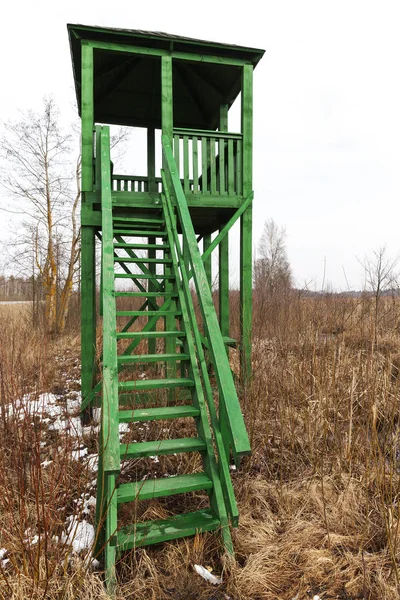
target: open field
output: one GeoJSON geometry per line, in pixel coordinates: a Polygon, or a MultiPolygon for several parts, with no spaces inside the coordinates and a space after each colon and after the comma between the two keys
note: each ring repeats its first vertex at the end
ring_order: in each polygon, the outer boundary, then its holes
{"type": "MultiPolygon", "coordinates": [[[[218,534],[208,534],[126,554],[118,565],[119,599],[165,600],[257,600],[322,598],[395,600],[400,596],[399,575],[400,422],[399,415],[400,357],[400,306],[398,298],[383,298],[377,313],[371,297],[351,298],[327,295],[310,299],[294,292],[276,304],[256,296],[254,306],[253,379],[250,387],[240,394],[254,453],[233,476],[241,516],[239,529],[233,531],[237,563],[224,559],[218,534]],[[214,588],[193,571],[193,563],[210,567],[224,582],[214,588]]],[[[79,418],[79,332],[75,324],[63,337],[52,339],[23,318],[15,306],[0,307],[0,599],[77,599],[106,598],[99,575],[84,547],[91,538],[97,435],[96,424],[82,428],[79,418]]],[[[171,506],[154,499],[147,509],[147,516],[167,515],[171,506]]],[[[147,464],[148,471],[168,468],[168,464],[147,464]]],[[[231,349],[231,366],[237,371],[237,352],[231,349]]],[[[232,314],[236,314],[237,295],[232,293],[232,314]]]]}

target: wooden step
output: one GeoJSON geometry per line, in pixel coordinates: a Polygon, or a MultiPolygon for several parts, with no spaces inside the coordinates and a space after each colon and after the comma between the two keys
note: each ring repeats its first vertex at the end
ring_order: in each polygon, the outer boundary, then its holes
{"type": "Polygon", "coordinates": [[[127,316],[137,316],[146,317],[155,316],[164,317],[169,315],[178,316],[182,315],[182,311],[174,311],[152,310],[144,310],[140,311],[116,311],[116,317],[127,316]]]}
{"type": "MultiPolygon", "coordinates": [[[[147,391],[140,392],[132,391],[128,391],[124,393],[120,393],[118,396],[118,402],[119,406],[127,406],[132,407],[132,405],[147,404],[151,403],[153,405],[158,402],[158,394],[157,389],[153,391],[147,391]]],[[[178,389],[174,392],[174,396],[177,400],[187,402],[192,400],[192,396],[191,389],[188,388],[178,389]]]]}
{"type": "Polygon", "coordinates": [[[161,279],[162,280],[174,280],[176,276],[172,274],[168,275],[161,274],[155,273],[157,274],[133,273],[115,273],[115,277],[116,279],[120,278],[125,279],[136,279],[140,280],[144,279],[157,280],[161,279]]]}
{"type": "Polygon", "coordinates": [[[134,422],[140,422],[179,418],[197,417],[200,413],[200,410],[191,405],[189,406],[174,406],[151,408],[143,409],[125,410],[119,411],[119,422],[127,423],[134,422]]]}
{"type": "Polygon", "coordinates": [[[177,329],[176,331],[142,331],[122,332],[118,332],[116,335],[117,339],[123,339],[146,338],[166,338],[171,337],[182,338],[186,337],[186,333],[177,329]]]}
{"type": "Polygon", "coordinates": [[[204,452],[206,449],[206,445],[200,438],[196,438],[185,438],[140,442],[120,445],[120,454],[121,460],[126,460],[134,458],[138,458],[151,456],[168,455],[177,453],[194,452],[204,452]]]}
{"type": "Polygon", "coordinates": [[[168,249],[171,247],[167,244],[145,244],[123,243],[117,242],[115,243],[114,244],[114,248],[130,249],[134,250],[145,249],[150,249],[163,250],[168,249]]]}
{"type": "Polygon", "coordinates": [[[134,482],[120,485],[117,491],[117,504],[131,502],[136,500],[140,501],[154,498],[164,497],[197,491],[210,489],[214,486],[212,480],[204,473],[194,473],[196,474],[179,475],[165,478],[134,482]]]}
{"type": "Polygon", "coordinates": [[[130,381],[123,381],[118,383],[118,388],[121,392],[128,391],[139,391],[157,389],[172,389],[180,387],[184,387],[185,388],[194,386],[194,380],[187,378],[163,378],[161,379],[138,380],[130,381]]]}
{"type": "Polygon", "coordinates": [[[122,292],[116,291],[115,293],[115,297],[141,297],[145,298],[154,297],[154,298],[161,297],[167,297],[178,296],[178,292],[175,291],[171,292],[122,292]]]}
{"type": "Polygon", "coordinates": [[[165,225],[165,219],[163,218],[136,217],[130,217],[114,215],[113,218],[113,223],[119,223],[117,222],[125,223],[129,223],[135,225],[148,224],[161,225],[165,225]]]}
{"type": "MultiPolygon", "coordinates": [[[[144,258],[120,257],[114,256],[114,262],[121,263],[133,263],[140,264],[144,263],[167,264],[171,264],[173,259],[157,258],[144,258]]],[[[140,274],[137,274],[135,277],[140,278],[140,274]]]]}
{"type": "Polygon", "coordinates": [[[131,355],[121,355],[117,357],[118,364],[127,364],[146,363],[183,361],[190,360],[190,355],[182,353],[167,354],[163,354],[159,354],[131,355]]]}
{"type": "Polygon", "coordinates": [[[117,535],[118,552],[120,553],[135,547],[139,547],[145,545],[150,545],[193,535],[203,532],[215,530],[219,528],[220,524],[219,520],[210,509],[207,509],[163,519],[141,523],[137,523],[120,529],[117,535]]]}
{"type": "Polygon", "coordinates": [[[155,231],[153,230],[128,229],[121,229],[117,228],[113,231],[114,235],[122,235],[130,237],[153,237],[157,238],[162,237],[166,237],[168,233],[164,230],[155,231]]]}

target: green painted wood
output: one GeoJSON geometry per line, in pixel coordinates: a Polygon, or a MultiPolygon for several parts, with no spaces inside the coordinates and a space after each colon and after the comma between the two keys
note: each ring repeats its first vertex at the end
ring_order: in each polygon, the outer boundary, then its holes
{"type": "MultiPolygon", "coordinates": [[[[210,350],[220,391],[220,398],[225,404],[229,421],[229,430],[231,434],[231,444],[235,461],[238,466],[241,456],[250,454],[250,446],[242,414],[225,349],[214,308],[213,302],[202,260],[197,243],[184,193],[181,185],[172,153],[171,146],[166,136],[162,136],[163,151],[170,181],[174,191],[182,229],[187,241],[189,254],[198,298],[207,335],[209,342],[210,350]]],[[[164,177],[166,188],[168,184],[164,177]]]]}
{"type": "Polygon", "coordinates": [[[142,249],[151,249],[162,250],[167,249],[170,247],[168,245],[164,244],[158,244],[154,243],[150,244],[131,244],[127,243],[123,242],[125,243],[114,243],[114,248],[131,249],[131,250],[142,249]]]}
{"type": "Polygon", "coordinates": [[[229,337],[230,320],[229,291],[229,237],[227,233],[221,240],[219,247],[219,320],[222,336],[229,337]]]}
{"type": "Polygon", "coordinates": [[[119,382],[119,390],[124,391],[132,390],[137,391],[156,389],[171,389],[181,387],[193,387],[194,383],[192,379],[184,378],[179,378],[175,379],[163,379],[143,380],[127,381],[119,382]]]}
{"type": "Polygon", "coordinates": [[[205,54],[172,51],[172,52],[160,49],[137,46],[107,42],[95,41],[88,41],[87,43],[94,48],[132,54],[138,54],[146,56],[159,56],[163,58],[171,58],[193,62],[206,62],[220,64],[224,64],[236,66],[240,66],[247,64],[248,60],[243,60],[231,57],[224,57],[205,54]]]}
{"type": "MultiPolygon", "coordinates": [[[[211,251],[203,260],[205,273],[210,289],[212,289],[212,266],[211,251]]],[[[205,234],[203,238],[203,257],[211,245],[211,234],[205,234]]]]}
{"type": "Polygon", "coordinates": [[[119,412],[119,421],[125,423],[136,422],[140,422],[181,418],[198,417],[200,413],[199,409],[192,406],[169,406],[165,407],[161,407],[143,409],[125,410],[119,412]]]}
{"type": "MultiPolygon", "coordinates": [[[[208,408],[219,458],[219,478],[216,472],[213,452],[210,447],[208,418],[206,414],[204,403],[203,386],[198,390],[197,399],[202,416],[203,424],[202,431],[208,441],[207,448],[210,455],[210,459],[207,465],[214,484],[212,504],[220,519],[223,539],[227,551],[232,553],[233,549],[225,507],[222,502],[221,492],[223,493],[228,511],[233,525],[238,526],[238,512],[230,475],[229,464],[219,425],[206,361],[204,355],[200,332],[198,326],[188,279],[187,270],[189,256],[187,242],[183,235],[184,247],[183,252],[187,253],[187,258],[182,254],[176,229],[171,226],[168,216],[172,210],[170,201],[168,197],[168,190],[163,177],[166,195],[162,195],[162,199],[171,247],[173,242],[177,255],[174,261],[174,253],[172,253],[174,267],[177,272],[179,261],[182,277],[182,292],[187,303],[181,302],[183,316],[187,310],[187,319],[190,323],[188,330],[193,332],[208,408]]],[[[190,334],[188,338],[188,349],[193,359],[195,353],[190,334]]],[[[197,364],[193,362],[193,376],[196,372],[197,364]]],[[[196,382],[199,377],[195,376],[196,382]]]]}
{"type": "Polygon", "coordinates": [[[156,157],[155,148],[155,129],[150,126],[147,130],[147,175],[148,179],[149,193],[157,192],[156,173],[156,162],[155,155],[156,157]]]}
{"type": "Polygon", "coordinates": [[[165,237],[167,231],[163,230],[150,230],[146,229],[142,230],[138,229],[126,229],[114,228],[114,234],[118,235],[122,235],[130,237],[154,237],[156,238],[165,237]]]}
{"type": "Polygon", "coordinates": [[[202,164],[201,183],[201,189],[203,195],[209,192],[208,179],[207,173],[208,171],[208,138],[203,136],[201,139],[201,160],[202,164]]]}
{"type": "Polygon", "coordinates": [[[172,143],[173,133],[173,100],[172,77],[172,60],[171,56],[162,56],[161,63],[161,92],[162,96],[161,103],[161,108],[162,134],[168,137],[170,143],[172,143]]]}
{"type": "MultiPolygon", "coordinates": [[[[155,242],[155,238],[151,237],[147,239],[149,243],[148,256],[149,260],[148,267],[150,274],[154,276],[148,280],[148,291],[151,293],[157,290],[159,284],[156,277],[157,273],[157,267],[155,263],[156,255],[155,242]]],[[[148,311],[148,318],[154,315],[154,311],[156,311],[158,307],[157,303],[155,299],[149,298],[149,305],[150,311],[148,311]]],[[[156,354],[156,338],[152,338],[148,340],[148,350],[149,354],[156,354]]],[[[156,325],[155,323],[152,329],[156,331],[156,325]]]]}
{"type": "Polygon", "coordinates": [[[177,453],[204,452],[206,448],[204,441],[198,438],[180,438],[178,439],[156,440],[157,441],[142,442],[127,444],[121,444],[120,451],[121,460],[151,456],[169,455],[177,453]]]}
{"type": "Polygon", "coordinates": [[[115,273],[115,279],[121,278],[124,279],[134,279],[141,280],[146,279],[158,281],[159,280],[173,279],[176,277],[172,274],[170,275],[158,274],[157,273],[155,277],[150,274],[140,273],[115,273]]]}
{"type": "Polygon", "coordinates": [[[161,309],[157,310],[137,311],[117,311],[116,315],[117,317],[132,316],[140,316],[144,317],[157,316],[160,318],[170,314],[177,316],[182,313],[179,311],[171,312],[173,311],[164,311],[161,309]]]}
{"type": "Polygon", "coordinates": [[[105,537],[104,558],[105,576],[106,588],[110,595],[113,596],[115,592],[116,584],[115,561],[116,557],[117,525],[117,503],[116,482],[116,478],[115,474],[107,474],[105,475],[107,510],[105,524],[105,537]]]}
{"type": "Polygon", "coordinates": [[[228,190],[228,195],[235,195],[235,176],[234,153],[234,143],[232,139],[228,139],[228,163],[227,167],[228,185],[227,184],[228,190]]]}
{"type": "Polygon", "coordinates": [[[186,135],[190,137],[195,136],[209,138],[220,139],[218,138],[237,140],[242,138],[242,133],[234,133],[226,131],[202,130],[194,129],[178,128],[174,128],[174,134],[178,135],[182,137],[186,135]]]}
{"type": "Polygon", "coordinates": [[[177,516],[162,520],[158,520],[141,523],[137,523],[133,526],[124,527],[118,533],[118,551],[122,553],[127,550],[145,545],[150,545],[194,535],[197,533],[216,530],[220,527],[220,521],[211,510],[202,510],[177,516]]]}
{"type": "MultiPolygon", "coordinates": [[[[139,260],[139,258],[135,252],[131,249],[125,248],[125,250],[129,258],[129,262],[134,262],[138,266],[141,271],[140,277],[138,276],[134,281],[139,290],[143,292],[145,291],[145,289],[139,280],[142,274],[154,276],[153,270],[149,269],[146,264],[143,260],[139,260]]],[[[161,289],[160,285],[157,281],[153,279],[153,287],[156,289],[161,289]]],[[[118,242],[122,242],[123,238],[119,235],[116,235],[114,230],[114,236],[118,242]]],[[[131,273],[124,263],[121,263],[122,268],[124,269],[127,274],[131,273]]],[[[117,257],[116,253],[113,254],[117,257]]],[[[150,239],[155,239],[154,237],[150,239]]]]}
{"type": "Polygon", "coordinates": [[[164,219],[161,219],[153,217],[136,217],[122,216],[118,215],[113,217],[114,228],[117,228],[123,226],[128,223],[133,225],[134,227],[143,226],[147,226],[151,225],[162,226],[164,225],[164,219]]]}
{"type": "Polygon", "coordinates": [[[118,473],[120,469],[119,454],[118,418],[118,377],[116,331],[116,311],[114,297],[114,260],[111,191],[110,156],[109,127],[102,127],[100,132],[101,188],[102,212],[102,246],[103,280],[103,358],[102,369],[103,383],[102,406],[102,423],[103,439],[107,441],[103,449],[104,471],[109,474],[118,473]]]}
{"type": "Polygon", "coordinates": [[[190,191],[189,183],[190,179],[189,168],[189,140],[188,136],[184,136],[183,139],[183,173],[184,189],[185,193],[190,191]]]}
{"type": "Polygon", "coordinates": [[[135,292],[123,292],[117,291],[119,292],[115,292],[115,297],[148,297],[146,298],[154,297],[152,298],[161,297],[170,297],[175,295],[177,294],[173,291],[169,292],[135,292]]]}
{"type": "MultiPolygon", "coordinates": [[[[119,256],[114,258],[115,263],[116,262],[123,263],[134,263],[139,265],[140,264],[152,263],[159,264],[166,264],[171,263],[171,260],[167,258],[142,258],[134,257],[136,258],[126,257],[119,257],[119,256]]],[[[140,278],[140,275],[137,276],[140,278]]]]}
{"type": "Polygon", "coordinates": [[[164,497],[204,490],[212,489],[213,483],[211,479],[204,473],[194,473],[196,474],[179,475],[161,479],[155,479],[123,484],[118,489],[118,493],[117,498],[118,504],[136,501],[142,501],[160,497],[164,497]]]}
{"type": "Polygon", "coordinates": [[[81,139],[82,155],[81,161],[82,163],[82,192],[91,191],[93,188],[93,136],[94,116],[93,93],[93,48],[89,45],[83,42],[82,45],[81,86],[81,107],[82,129],[81,139]]]}
{"type": "Polygon", "coordinates": [[[199,191],[199,181],[198,158],[198,137],[193,135],[192,142],[192,150],[193,172],[193,193],[197,194],[199,191]]]}
{"type": "Polygon", "coordinates": [[[190,359],[189,355],[182,353],[162,354],[158,354],[135,355],[127,356],[122,355],[118,357],[118,364],[143,363],[150,363],[168,361],[185,361],[190,359]]]}
{"type": "MultiPolygon", "coordinates": [[[[244,384],[248,382],[251,376],[252,323],[252,211],[250,205],[241,217],[240,230],[240,302],[241,344],[240,349],[241,376],[244,384]]],[[[246,198],[252,191],[252,156],[253,134],[253,67],[243,66],[242,77],[242,124],[243,146],[243,167],[242,171],[243,185],[243,192],[246,198]]]]}
{"type": "Polygon", "coordinates": [[[139,331],[125,332],[117,333],[117,339],[141,338],[158,337],[162,338],[167,337],[177,338],[181,337],[185,337],[186,333],[183,331],[178,330],[162,331],[148,331],[143,330],[139,331]]]}
{"type": "MultiPolygon", "coordinates": [[[[204,469],[213,481],[213,490],[210,496],[210,505],[219,518],[224,545],[228,553],[233,553],[233,546],[228,523],[227,506],[231,516],[233,525],[237,523],[237,508],[230,477],[228,461],[223,449],[223,444],[218,426],[215,406],[208,373],[208,369],[202,348],[201,339],[186,270],[186,261],[180,246],[176,228],[172,226],[172,207],[165,184],[163,174],[163,182],[165,187],[166,195],[161,196],[163,204],[169,240],[172,250],[173,267],[177,274],[180,268],[182,279],[182,285],[179,289],[179,299],[182,310],[182,322],[187,332],[186,347],[191,357],[189,373],[195,383],[193,402],[200,409],[200,417],[196,422],[199,435],[205,442],[207,450],[203,457],[204,469]],[[214,455],[214,440],[216,444],[220,460],[220,466],[218,471],[214,455]],[[209,420],[206,407],[206,399],[208,406],[210,418],[214,433],[214,439],[212,440],[209,420]],[[193,341],[196,340],[197,353],[193,341]],[[206,394],[205,398],[203,390],[203,383],[206,394]],[[202,374],[202,382],[200,378],[200,370],[202,374]],[[199,362],[195,359],[198,355],[199,362]],[[224,501],[226,497],[226,507],[224,501]]],[[[190,260],[189,248],[187,247],[188,256],[190,260]]],[[[185,245],[187,246],[187,241],[184,234],[185,245]]]]}
{"type": "Polygon", "coordinates": [[[210,177],[210,193],[214,196],[217,192],[216,166],[215,145],[215,139],[213,136],[209,141],[209,145],[210,157],[209,161],[210,177]]]}
{"type": "Polygon", "coordinates": [[[81,285],[81,389],[83,402],[81,408],[82,411],[86,409],[90,400],[91,396],[96,368],[95,358],[96,354],[96,300],[95,277],[96,273],[95,266],[95,232],[93,227],[81,227],[81,281],[85,283],[81,285]]]}

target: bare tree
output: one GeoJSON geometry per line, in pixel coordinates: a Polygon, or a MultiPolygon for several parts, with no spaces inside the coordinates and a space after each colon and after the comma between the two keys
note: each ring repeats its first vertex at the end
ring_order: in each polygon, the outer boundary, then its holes
{"type": "Polygon", "coordinates": [[[259,257],[256,259],[254,267],[254,278],[255,288],[266,291],[271,296],[280,295],[290,289],[292,284],[292,277],[290,265],[287,256],[285,240],[286,236],[286,232],[284,227],[279,227],[272,218],[264,223],[264,229],[260,241],[258,249],[259,257]]]}
{"type": "Polygon", "coordinates": [[[359,261],[363,266],[365,274],[365,283],[368,290],[373,293],[374,305],[374,339],[376,345],[377,337],[380,314],[381,301],[383,296],[391,292],[397,291],[398,284],[397,283],[398,276],[397,269],[399,258],[390,258],[386,246],[382,246],[372,252],[371,258],[366,256],[363,262],[359,261]]]}
{"type": "Polygon", "coordinates": [[[18,239],[16,240],[20,262],[27,253],[27,246],[33,248],[35,264],[40,276],[45,294],[45,313],[48,330],[52,333],[61,333],[64,329],[80,248],[80,231],[76,221],[80,200],[80,156],[74,166],[71,160],[72,136],[68,133],[64,132],[60,124],[59,112],[53,100],[49,98],[44,100],[43,112],[38,113],[30,111],[22,113],[20,121],[6,123],[2,141],[1,155],[5,176],[2,183],[8,198],[3,202],[2,209],[14,214],[24,216],[24,221],[20,224],[18,239]],[[56,246],[57,242],[68,248],[67,268],[62,278],[60,266],[56,259],[56,246]],[[61,291],[58,299],[56,289],[61,291]]]}

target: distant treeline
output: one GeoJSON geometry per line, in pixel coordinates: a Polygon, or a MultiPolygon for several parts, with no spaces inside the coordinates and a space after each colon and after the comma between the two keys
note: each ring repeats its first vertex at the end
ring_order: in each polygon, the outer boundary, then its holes
{"type": "Polygon", "coordinates": [[[32,277],[28,278],[20,277],[11,275],[9,276],[0,275],[0,301],[30,301],[42,299],[42,287],[40,281],[32,277]]]}

